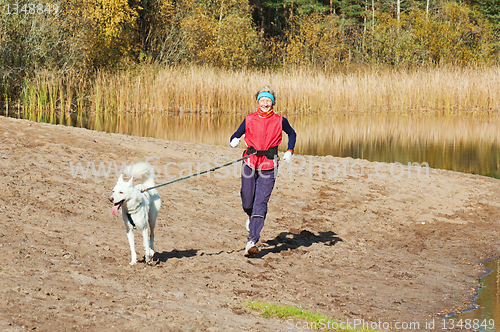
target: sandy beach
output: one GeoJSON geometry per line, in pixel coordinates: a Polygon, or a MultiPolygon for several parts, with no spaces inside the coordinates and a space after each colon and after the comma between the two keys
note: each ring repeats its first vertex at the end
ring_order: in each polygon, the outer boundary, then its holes
{"type": "MultiPolygon", "coordinates": [[[[394,331],[397,323],[419,323],[418,331],[442,330],[444,315],[470,308],[484,270],[479,262],[500,255],[500,180],[443,170],[411,167],[381,164],[352,158],[296,156],[291,165],[282,162],[260,242],[261,254],[252,260],[243,256],[247,233],[240,198],[239,164],[158,189],[163,201],[156,227],[154,264],[149,265],[142,261],[130,267],[130,252],[121,217],[112,215],[109,198],[121,166],[143,161],[149,161],[158,170],[157,183],[163,183],[179,177],[240,158],[244,149],[129,136],[0,117],[0,286],[0,330],[8,331],[288,331],[303,327],[302,323],[263,317],[247,308],[246,303],[253,301],[300,307],[345,322],[357,320],[388,323],[394,331]],[[428,328],[433,320],[435,329],[428,328]]],[[[136,250],[141,261],[143,256],[140,233],[136,232],[136,250]]]]}

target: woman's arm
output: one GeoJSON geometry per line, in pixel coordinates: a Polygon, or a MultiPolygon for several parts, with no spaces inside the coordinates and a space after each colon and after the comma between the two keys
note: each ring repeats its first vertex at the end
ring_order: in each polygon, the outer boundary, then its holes
{"type": "Polygon", "coordinates": [[[235,133],[231,136],[230,140],[231,142],[233,138],[240,138],[245,132],[246,127],[245,120],[245,118],[235,133]]]}
{"type": "Polygon", "coordinates": [[[289,123],[287,119],[284,117],[282,117],[282,127],[285,132],[288,136],[288,150],[293,150],[295,146],[296,140],[296,133],[289,123]]]}

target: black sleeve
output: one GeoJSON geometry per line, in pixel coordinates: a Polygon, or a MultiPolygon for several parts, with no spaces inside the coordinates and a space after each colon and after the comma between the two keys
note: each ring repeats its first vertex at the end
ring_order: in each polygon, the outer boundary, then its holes
{"type": "Polygon", "coordinates": [[[295,146],[296,142],[296,133],[289,123],[287,119],[284,117],[282,117],[282,127],[285,132],[288,136],[288,148],[289,150],[293,150],[295,146]]]}
{"type": "Polygon", "coordinates": [[[245,132],[246,127],[245,120],[245,118],[235,133],[231,136],[230,141],[234,138],[240,138],[245,132]]]}

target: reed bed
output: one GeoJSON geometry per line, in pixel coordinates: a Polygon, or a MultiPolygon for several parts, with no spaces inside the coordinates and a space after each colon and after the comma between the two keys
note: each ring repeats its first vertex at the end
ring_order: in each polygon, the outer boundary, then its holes
{"type": "Polygon", "coordinates": [[[320,72],[303,70],[287,71],[234,71],[203,67],[162,67],[154,65],[144,65],[130,70],[114,72],[101,71],[85,81],[78,76],[59,76],[46,72],[41,72],[34,78],[25,82],[25,88],[20,102],[24,110],[32,112],[36,110],[83,111],[104,114],[185,112],[220,112],[245,113],[256,108],[253,96],[258,88],[268,83],[276,90],[278,102],[277,108],[285,114],[318,112],[331,114],[349,112],[396,112],[400,113],[428,111],[470,111],[481,112],[498,111],[500,107],[500,67],[478,68],[434,68],[414,70],[374,69],[361,69],[354,72],[328,74],[320,72]]]}
{"type": "Polygon", "coordinates": [[[500,82],[500,68],[474,69],[446,68],[411,71],[375,70],[359,71],[355,73],[327,75],[323,73],[300,70],[289,72],[230,71],[196,67],[182,68],[165,68],[147,67],[135,74],[125,73],[118,75],[101,74],[95,84],[102,84],[100,91],[112,90],[116,92],[103,97],[107,107],[119,111],[149,111],[154,110],[162,112],[167,110],[205,112],[221,111],[246,112],[255,108],[253,97],[255,91],[264,84],[269,84],[275,89],[278,99],[278,108],[285,113],[325,112],[329,113],[348,112],[406,112],[427,110],[438,111],[485,111],[498,110],[500,106],[500,90],[495,88],[500,82]]]}

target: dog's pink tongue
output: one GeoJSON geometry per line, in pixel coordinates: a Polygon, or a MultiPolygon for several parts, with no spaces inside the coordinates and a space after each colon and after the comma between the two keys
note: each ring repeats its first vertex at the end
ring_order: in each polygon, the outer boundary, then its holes
{"type": "Polygon", "coordinates": [[[118,210],[120,206],[118,203],[117,205],[113,205],[112,209],[111,213],[112,211],[112,215],[116,215],[118,210]]]}

